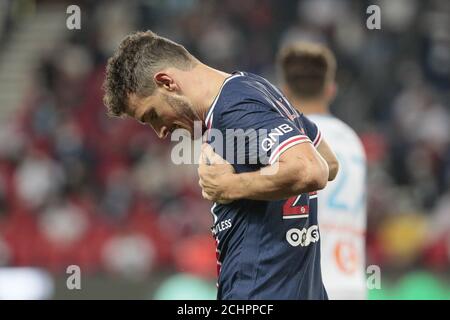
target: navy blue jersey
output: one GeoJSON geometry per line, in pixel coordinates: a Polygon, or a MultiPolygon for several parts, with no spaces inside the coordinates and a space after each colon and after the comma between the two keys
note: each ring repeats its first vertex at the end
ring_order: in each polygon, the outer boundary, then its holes
{"type": "MultiPolygon", "coordinates": [[[[215,203],[211,209],[214,219],[212,230],[217,246],[218,272],[218,299],[328,299],[322,282],[320,262],[320,237],[317,218],[317,192],[275,201],[238,200],[226,205],[215,203]]],[[[311,143],[317,147],[321,136],[317,126],[293,108],[279,90],[263,78],[249,73],[235,72],[232,76],[226,79],[218,95],[210,108],[205,121],[208,131],[207,142],[213,146],[215,151],[231,163],[237,173],[259,170],[269,164],[275,164],[280,155],[286,150],[299,143],[311,143]],[[239,140],[236,136],[236,132],[247,132],[256,129],[257,135],[246,135],[246,139],[239,140]],[[243,143],[246,147],[243,152],[241,147],[243,143]],[[223,133],[215,136],[214,131],[223,133]]]]}

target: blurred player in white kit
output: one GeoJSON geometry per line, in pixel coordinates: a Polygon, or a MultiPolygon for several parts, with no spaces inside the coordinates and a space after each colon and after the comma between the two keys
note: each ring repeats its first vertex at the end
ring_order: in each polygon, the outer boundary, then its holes
{"type": "Polygon", "coordinates": [[[329,183],[324,190],[319,191],[318,219],[322,242],[321,247],[321,261],[323,281],[330,299],[367,299],[366,285],[365,244],[366,220],[366,158],[362,143],[353,129],[330,113],[329,105],[334,98],[337,90],[335,81],[336,63],[335,57],[329,49],[319,44],[300,42],[287,46],[280,51],[277,62],[283,81],[282,87],[286,96],[293,106],[303,113],[317,125],[339,161],[339,172],[335,180],[329,183]]]}

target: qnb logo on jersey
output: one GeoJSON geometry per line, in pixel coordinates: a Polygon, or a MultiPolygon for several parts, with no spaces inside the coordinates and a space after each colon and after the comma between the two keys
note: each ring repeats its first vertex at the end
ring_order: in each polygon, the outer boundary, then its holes
{"type": "Polygon", "coordinates": [[[302,230],[295,228],[293,228],[287,231],[286,235],[286,239],[290,245],[294,246],[295,247],[300,246],[304,247],[308,246],[312,243],[318,242],[319,238],[319,232],[318,227],[317,225],[313,225],[308,228],[309,229],[303,228],[302,230]]]}
{"type": "Polygon", "coordinates": [[[267,152],[269,150],[278,142],[280,136],[292,131],[293,129],[292,127],[287,124],[283,124],[275,128],[269,133],[267,137],[262,140],[261,145],[262,149],[267,152]]]}

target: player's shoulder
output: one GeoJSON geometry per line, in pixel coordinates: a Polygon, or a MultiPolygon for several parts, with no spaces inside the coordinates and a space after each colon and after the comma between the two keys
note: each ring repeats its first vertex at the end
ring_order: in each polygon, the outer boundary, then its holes
{"type": "Polygon", "coordinates": [[[355,130],[349,125],[345,122],[338,118],[332,115],[328,114],[308,114],[307,117],[319,126],[322,131],[329,131],[338,132],[346,136],[350,136],[353,138],[357,138],[359,139],[357,134],[355,130]]]}
{"type": "Polygon", "coordinates": [[[224,85],[221,91],[217,102],[216,109],[217,113],[225,113],[234,111],[238,109],[247,108],[266,110],[271,110],[264,95],[267,91],[271,90],[271,84],[266,79],[254,74],[246,72],[238,71],[226,80],[226,85],[224,85]]]}
{"type": "Polygon", "coordinates": [[[350,145],[354,148],[358,148],[362,153],[363,146],[360,138],[357,133],[352,127],[342,120],[332,115],[313,114],[309,114],[307,117],[315,123],[319,128],[323,135],[329,143],[336,145],[345,145],[350,146],[350,145]]]}

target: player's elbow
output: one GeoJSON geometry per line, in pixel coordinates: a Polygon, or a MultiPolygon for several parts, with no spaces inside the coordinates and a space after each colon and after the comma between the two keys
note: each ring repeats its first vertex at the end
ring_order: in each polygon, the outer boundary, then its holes
{"type": "Polygon", "coordinates": [[[324,161],[322,161],[309,161],[298,167],[298,173],[297,177],[299,177],[294,185],[295,191],[298,194],[308,192],[312,192],[323,189],[327,185],[329,173],[328,164],[324,161]]]}
{"type": "Polygon", "coordinates": [[[328,181],[333,181],[336,177],[339,171],[339,163],[336,158],[335,160],[328,162],[329,173],[328,176],[328,181]]]}
{"type": "Polygon", "coordinates": [[[324,189],[326,187],[328,180],[329,174],[329,170],[328,165],[324,162],[325,163],[317,164],[312,172],[313,172],[313,174],[310,180],[310,187],[311,191],[315,191],[324,189]]]}

